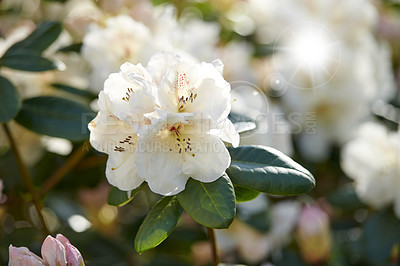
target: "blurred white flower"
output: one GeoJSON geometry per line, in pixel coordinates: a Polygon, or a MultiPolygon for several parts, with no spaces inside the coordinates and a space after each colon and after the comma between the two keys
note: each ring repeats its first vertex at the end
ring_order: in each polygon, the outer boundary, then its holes
{"type": "Polygon", "coordinates": [[[100,91],[104,81],[110,74],[118,70],[119,66],[123,63],[128,61],[133,63],[146,62],[153,51],[152,50],[151,36],[148,28],[143,23],[137,22],[130,17],[125,15],[121,15],[116,17],[112,17],[106,20],[104,26],[99,25],[92,23],[89,28],[87,33],[83,39],[82,55],[87,61],[92,69],[90,80],[91,89],[95,91],[100,91]]]}
{"type": "Polygon", "coordinates": [[[251,0],[249,4],[258,27],[259,35],[274,45],[274,53],[267,65],[272,78],[269,82],[270,88],[281,91],[284,107],[287,111],[288,116],[294,115],[296,119],[288,120],[304,134],[298,136],[300,153],[312,161],[319,161],[328,159],[331,144],[344,144],[359,124],[370,118],[370,105],[373,100],[391,98],[396,90],[390,59],[390,53],[386,45],[378,42],[374,35],[374,29],[378,21],[378,13],[372,2],[368,0],[345,1],[319,0],[305,1],[297,0],[267,1],[251,0]],[[272,83],[276,80],[279,84],[278,88],[272,83]],[[267,15],[260,15],[264,11],[268,11],[267,15]],[[315,125],[311,130],[309,124],[315,125]]]}
{"type": "Polygon", "coordinates": [[[108,18],[104,23],[99,22],[91,24],[83,40],[82,54],[92,68],[92,72],[90,76],[91,84],[91,88],[95,91],[100,91],[102,87],[102,81],[106,79],[109,74],[118,70],[119,66],[125,62],[138,63],[146,64],[152,55],[156,52],[171,52],[178,53],[187,57],[192,57],[204,61],[208,61],[217,57],[215,51],[219,38],[220,29],[217,23],[208,23],[198,19],[190,18],[182,18],[178,21],[175,14],[175,9],[171,6],[161,6],[152,10],[151,21],[140,22],[127,15],[120,15],[108,18]]]}
{"type": "Polygon", "coordinates": [[[393,202],[396,215],[400,220],[400,138],[399,133],[390,132],[383,126],[374,122],[370,122],[361,126],[355,139],[345,145],[342,152],[341,165],[346,174],[355,181],[356,191],[361,200],[375,208],[382,208],[393,202]]]}

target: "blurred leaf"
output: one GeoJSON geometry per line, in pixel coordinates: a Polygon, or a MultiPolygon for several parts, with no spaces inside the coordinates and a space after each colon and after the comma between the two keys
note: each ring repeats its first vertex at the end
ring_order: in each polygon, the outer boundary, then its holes
{"type": "Polygon", "coordinates": [[[145,183],[142,183],[139,187],[129,192],[130,191],[122,191],[117,188],[118,187],[111,186],[108,197],[108,204],[114,206],[121,207],[129,203],[134,197],[145,185],[145,183]]]}
{"type": "Polygon", "coordinates": [[[306,193],[313,189],[315,185],[315,180],[310,172],[287,156],[279,151],[269,147],[259,146],[242,146],[235,148],[228,148],[232,159],[231,166],[226,170],[233,183],[244,187],[271,194],[282,195],[294,195],[306,193]]]}
{"type": "Polygon", "coordinates": [[[0,60],[0,65],[19,70],[35,72],[39,72],[44,71],[53,70],[57,68],[55,64],[50,60],[41,56],[38,52],[27,50],[15,50],[4,55],[0,60]]]}
{"type": "Polygon", "coordinates": [[[18,54],[22,50],[31,52],[35,51],[39,54],[51,45],[58,37],[61,32],[62,28],[61,24],[57,22],[47,21],[37,26],[36,28],[28,37],[21,41],[16,43],[9,48],[4,55],[4,57],[8,56],[11,54],[18,54]]]}
{"type": "Polygon", "coordinates": [[[0,76],[0,123],[2,123],[7,122],[15,117],[21,107],[21,100],[17,91],[15,87],[9,80],[4,77],[0,76]]]}
{"type": "Polygon", "coordinates": [[[37,133],[56,137],[65,138],[74,141],[82,141],[87,139],[89,135],[87,125],[89,118],[93,118],[93,112],[88,107],[76,102],[62,98],[47,96],[43,96],[25,100],[19,113],[16,118],[17,122],[27,128],[37,133]]]}
{"type": "Polygon", "coordinates": [[[400,220],[393,214],[392,209],[388,209],[380,211],[372,215],[365,223],[363,227],[364,234],[363,239],[365,250],[364,256],[365,260],[373,265],[381,265],[389,259],[392,249],[396,243],[400,243],[400,220]]]}
{"type": "Polygon", "coordinates": [[[235,196],[233,186],[230,180],[226,174],[225,174],[214,182],[209,183],[205,183],[192,179],[188,180],[185,190],[177,195],[179,202],[185,211],[197,222],[205,226],[218,229],[223,228],[228,228],[234,218],[236,209],[235,206],[235,196]]]}
{"type": "Polygon", "coordinates": [[[347,211],[351,211],[358,210],[356,209],[367,207],[361,201],[357,195],[354,188],[353,184],[351,184],[340,188],[332,193],[327,197],[329,203],[334,206],[347,211]]]}
{"type": "Polygon", "coordinates": [[[74,94],[78,96],[83,96],[81,97],[87,98],[91,100],[95,99],[97,96],[90,92],[85,90],[83,90],[66,85],[62,84],[54,83],[50,85],[58,89],[69,93],[74,94]]]}
{"type": "Polygon", "coordinates": [[[234,188],[236,200],[236,202],[243,202],[250,201],[256,198],[260,193],[259,191],[256,191],[252,189],[245,188],[241,186],[237,185],[234,184],[233,186],[234,188]]]}
{"type": "Polygon", "coordinates": [[[255,121],[248,117],[242,114],[235,113],[231,112],[229,115],[229,119],[233,124],[237,132],[240,133],[252,130],[256,128],[256,124],[255,121]]]}
{"type": "Polygon", "coordinates": [[[167,238],[168,236],[173,230],[177,224],[181,216],[183,211],[178,201],[175,196],[170,197],[164,197],[157,202],[150,211],[144,220],[137,233],[135,240],[135,248],[138,253],[141,253],[147,250],[154,248],[167,238]]]}
{"type": "Polygon", "coordinates": [[[83,44],[81,43],[74,43],[74,44],[60,48],[58,51],[59,52],[75,52],[80,53],[81,49],[83,44]]]}

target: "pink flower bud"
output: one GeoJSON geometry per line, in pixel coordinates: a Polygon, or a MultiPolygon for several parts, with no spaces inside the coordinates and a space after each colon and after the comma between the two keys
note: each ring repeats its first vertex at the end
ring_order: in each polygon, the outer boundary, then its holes
{"type": "Polygon", "coordinates": [[[25,247],[15,247],[11,245],[9,247],[9,266],[41,266],[45,265],[43,260],[35,254],[30,251],[25,247]]]}
{"type": "Polygon", "coordinates": [[[60,242],[61,242],[64,247],[65,247],[66,253],[67,265],[70,266],[85,266],[84,261],[82,256],[78,249],[70,243],[68,239],[61,234],[57,234],[56,239],[60,242]]]}
{"type": "Polygon", "coordinates": [[[297,230],[297,239],[303,259],[308,263],[312,264],[317,263],[322,263],[328,260],[331,248],[331,235],[330,231],[329,218],[327,214],[319,208],[315,206],[310,205],[303,208],[300,214],[297,230]]]}
{"type": "Polygon", "coordinates": [[[66,250],[62,243],[49,235],[45,240],[42,245],[41,252],[43,258],[47,266],[48,265],[67,266],[66,254],[66,250]]]}

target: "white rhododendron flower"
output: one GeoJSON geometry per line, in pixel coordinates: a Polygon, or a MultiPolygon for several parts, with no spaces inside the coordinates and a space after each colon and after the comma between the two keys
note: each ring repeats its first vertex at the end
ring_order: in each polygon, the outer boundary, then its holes
{"type": "Polygon", "coordinates": [[[230,156],[223,142],[229,142],[236,147],[239,142],[239,136],[228,117],[231,107],[230,87],[221,74],[223,66],[221,61],[217,60],[212,63],[197,63],[191,59],[168,53],[160,53],[153,56],[146,68],[128,63],[122,64],[120,72],[111,74],[104,84],[104,90],[99,95],[99,114],[89,125],[91,133],[90,140],[94,148],[109,155],[106,172],[107,179],[113,185],[122,190],[129,191],[139,186],[145,180],[153,192],[165,195],[174,195],[183,190],[187,181],[190,177],[203,182],[212,182],[219,178],[230,164],[230,156]]]}
{"type": "Polygon", "coordinates": [[[355,181],[356,191],[359,197],[368,204],[376,208],[381,208],[393,202],[396,214],[400,219],[400,138],[397,132],[390,132],[383,126],[377,123],[370,122],[365,124],[359,129],[358,136],[353,140],[346,144],[342,152],[341,165],[346,174],[355,181]]]}

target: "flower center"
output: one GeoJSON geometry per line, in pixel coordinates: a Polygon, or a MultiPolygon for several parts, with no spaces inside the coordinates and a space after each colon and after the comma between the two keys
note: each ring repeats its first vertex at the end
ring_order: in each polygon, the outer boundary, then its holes
{"type": "Polygon", "coordinates": [[[132,88],[127,88],[126,97],[122,97],[122,101],[123,100],[127,102],[129,102],[130,98],[134,92],[132,88]]]}
{"type": "Polygon", "coordinates": [[[189,81],[186,75],[186,73],[181,73],[177,72],[176,74],[176,78],[174,84],[174,88],[177,96],[178,104],[178,110],[179,112],[183,112],[185,108],[186,104],[191,103],[197,98],[197,94],[193,93],[194,88],[192,87],[191,86],[189,81]]]}
{"type": "MultiPolygon", "coordinates": [[[[174,146],[175,144],[178,150],[179,148],[178,153],[182,153],[185,152],[189,154],[194,157],[195,157],[195,153],[191,153],[192,149],[190,140],[192,139],[188,138],[184,138],[179,130],[182,129],[182,124],[180,123],[177,124],[175,124],[169,128],[169,132],[171,132],[176,138],[174,142],[174,146]]],[[[170,148],[170,151],[172,151],[172,148],[170,148]]]]}

